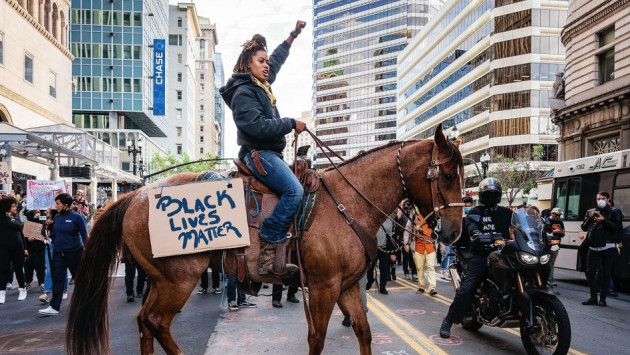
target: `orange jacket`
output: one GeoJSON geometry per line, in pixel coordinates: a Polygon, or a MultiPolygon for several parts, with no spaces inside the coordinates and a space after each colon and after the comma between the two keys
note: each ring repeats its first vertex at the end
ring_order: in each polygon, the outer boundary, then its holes
{"type": "MultiPolygon", "coordinates": [[[[416,232],[415,251],[422,254],[426,253],[429,254],[435,252],[435,245],[432,239],[420,233],[416,232]]],[[[427,224],[423,224],[420,228],[420,224],[424,221],[424,217],[418,213],[418,217],[416,220],[416,231],[419,227],[426,235],[431,236],[432,230],[427,224]]]]}

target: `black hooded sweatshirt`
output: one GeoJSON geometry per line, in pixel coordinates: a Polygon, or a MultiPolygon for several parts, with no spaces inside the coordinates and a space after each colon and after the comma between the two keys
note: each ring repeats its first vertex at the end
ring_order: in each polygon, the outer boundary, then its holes
{"type": "MultiPolygon", "coordinates": [[[[264,90],[253,82],[250,73],[234,73],[226,85],[220,89],[220,94],[232,111],[233,116],[237,129],[237,142],[241,147],[238,155],[241,160],[250,149],[275,151],[281,154],[286,145],[285,135],[291,132],[295,127],[295,120],[291,118],[281,118],[276,107],[272,105],[264,90]]],[[[275,81],[276,76],[289,54],[290,44],[284,40],[273,52],[269,58],[270,71],[268,81],[271,85],[275,81]]]]}

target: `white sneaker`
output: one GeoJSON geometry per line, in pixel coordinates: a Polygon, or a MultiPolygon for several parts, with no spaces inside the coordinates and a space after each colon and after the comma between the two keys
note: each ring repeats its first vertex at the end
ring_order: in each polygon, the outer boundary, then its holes
{"type": "Polygon", "coordinates": [[[68,294],[67,292],[63,292],[62,299],[62,300],[66,300],[68,298],[68,294]]]}
{"type": "Polygon", "coordinates": [[[7,291],[8,290],[12,290],[13,288],[13,287],[12,283],[8,282],[6,286],[7,291]]]}
{"type": "Polygon", "coordinates": [[[0,304],[4,304],[5,302],[6,295],[6,291],[0,291],[0,304]]]}
{"type": "Polygon", "coordinates": [[[38,311],[39,314],[47,316],[58,315],[59,313],[60,312],[56,310],[49,306],[48,308],[42,309],[38,311]]]}
{"type": "Polygon", "coordinates": [[[18,301],[22,301],[26,299],[27,295],[27,290],[24,288],[18,288],[19,292],[18,301]]]}
{"type": "Polygon", "coordinates": [[[48,296],[45,292],[44,294],[40,295],[39,300],[40,302],[44,303],[44,304],[49,302],[48,296]]]}

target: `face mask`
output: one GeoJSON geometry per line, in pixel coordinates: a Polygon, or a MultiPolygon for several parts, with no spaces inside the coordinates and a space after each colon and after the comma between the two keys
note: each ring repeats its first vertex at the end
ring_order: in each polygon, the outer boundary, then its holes
{"type": "Polygon", "coordinates": [[[467,215],[472,209],[472,207],[464,207],[464,211],[467,215]]]}
{"type": "Polygon", "coordinates": [[[607,203],[605,200],[599,200],[598,199],[597,204],[600,210],[601,209],[602,209],[606,207],[607,203]]]}

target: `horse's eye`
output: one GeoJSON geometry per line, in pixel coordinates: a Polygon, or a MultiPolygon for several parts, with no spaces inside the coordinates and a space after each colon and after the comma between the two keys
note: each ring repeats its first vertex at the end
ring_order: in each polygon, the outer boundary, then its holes
{"type": "Polygon", "coordinates": [[[450,182],[453,181],[454,177],[453,174],[444,174],[444,179],[446,182],[450,182]]]}

